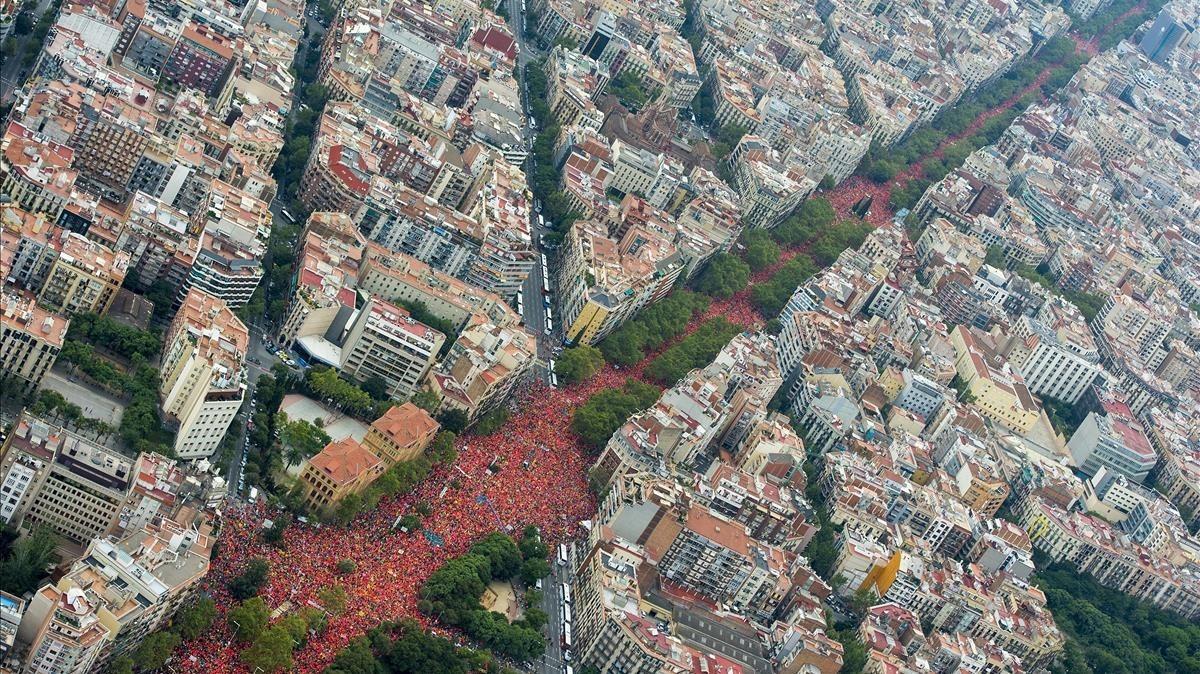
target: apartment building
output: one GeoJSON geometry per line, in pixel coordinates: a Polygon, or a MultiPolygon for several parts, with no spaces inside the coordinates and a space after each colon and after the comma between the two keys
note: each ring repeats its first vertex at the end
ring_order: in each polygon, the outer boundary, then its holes
{"type": "Polygon", "coordinates": [[[90,240],[73,232],[65,232],[59,249],[42,283],[38,296],[38,302],[50,310],[69,316],[77,312],[88,312],[104,315],[111,306],[126,275],[130,259],[129,254],[123,251],[115,252],[102,244],[90,240]]]}
{"type": "Polygon", "coordinates": [[[378,298],[370,298],[348,329],[341,350],[340,370],[345,374],[361,381],[373,376],[380,376],[387,384],[388,395],[397,398],[407,398],[417,391],[430,369],[446,338],[442,333],[413,319],[408,311],[378,298]]]}
{"type": "Polygon", "coordinates": [[[502,327],[489,323],[469,326],[461,332],[438,367],[429,376],[430,389],[442,398],[442,408],[462,410],[470,419],[475,419],[506,400],[518,382],[522,381],[531,370],[537,357],[536,338],[526,330],[518,326],[502,327]]]}
{"type": "Polygon", "coordinates": [[[134,476],[134,460],[62,427],[53,425],[26,412],[17,421],[5,444],[0,470],[3,476],[0,485],[0,518],[15,528],[31,528],[42,524],[69,541],[82,545],[96,537],[105,535],[116,527],[134,476]]]}
{"type": "Polygon", "coordinates": [[[610,238],[606,227],[596,220],[580,220],[573,224],[562,246],[557,285],[560,290],[561,319],[566,340],[584,344],[595,344],[642,308],[664,297],[683,271],[678,251],[668,238],[655,231],[640,227],[631,227],[617,240],[610,238]]]}
{"type": "Polygon", "coordinates": [[[1146,435],[1142,425],[1121,397],[1107,392],[1099,392],[1100,410],[1090,412],[1071,437],[1067,447],[1073,462],[1082,472],[1092,476],[1103,466],[1134,481],[1141,483],[1158,461],[1158,456],[1146,435]]]}
{"type": "Polygon", "coordinates": [[[25,667],[28,672],[73,671],[87,672],[101,669],[115,657],[131,654],[149,634],[165,625],[181,606],[195,597],[209,568],[211,554],[216,538],[206,516],[188,507],[172,518],[161,517],[121,538],[98,537],[91,540],[82,555],[61,579],[40,589],[32,599],[20,628],[29,646],[25,667]],[[98,650],[90,648],[90,630],[78,630],[96,620],[104,635],[98,650]]]}
{"type": "Polygon", "coordinates": [[[39,307],[34,298],[10,292],[6,289],[0,299],[0,371],[6,386],[11,386],[23,393],[30,393],[39,386],[43,378],[55,361],[62,347],[69,325],[68,319],[39,307]]]}
{"type": "Polygon", "coordinates": [[[1021,316],[1015,321],[1011,335],[1001,348],[1011,366],[1021,373],[1031,391],[1037,395],[1072,404],[1076,403],[1101,373],[1100,357],[1087,324],[1074,306],[1060,298],[1054,298],[1043,306],[1037,317],[1021,316]]]}
{"type": "Polygon", "coordinates": [[[190,288],[164,336],[164,355],[162,360],[160,396],[162,412],[169,422],[178,425],[174,450],[179,458],[186,460],[206,458],[215,452],[244,399],[246,387],[245,360],[249,343],[248,329],[224,301],[197,288],[190,288]]]}
{"type": "Polygon", "coordinates": [[[390,468],[398,463],[411,460],[421,455],[435,437],[440,427],[438,423],[423,409],[410,402],[406,402],[391,408],[371,424],[362,442],[364,448],[383,461],[385,468],[390,468]]]}
{"type": "Polygon", "coordinates": [[[349,216],[341,213],[315,212],[308,218],[296,264],[296,282],[287,312],[278,336],[280,343],[289,347],[310,336],[324,338],[336,321],[345,321],[356,306],[360,267],[366,245],[365,239],[356,230],[349,216]]]}
{"type": "Polygon", "coordinates": [[[956,355],[955,365],[957,373],[974,399],[974,403],[980,413],[1007,429],[1020,435],[1027,433],[1040,416],[1041,409],[1032,396],[1022,377],[1011,369],[1005,359],[991,346],[980,340],[981,336],[961,324],[953,330],[949,338],[956,355]]]}

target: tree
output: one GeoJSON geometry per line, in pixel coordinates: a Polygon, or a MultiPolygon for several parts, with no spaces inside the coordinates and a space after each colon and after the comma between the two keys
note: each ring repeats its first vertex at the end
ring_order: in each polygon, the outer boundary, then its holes
{"type": "Polygon", "coordinates": [[[231,594],[235,599],[246,600],[256,595],[266,582],[269,569],[267,561],[260,558],[251,559],[241,574],[230,581],[228,586],[231,594]]]}
{"type": "Polygon", "coordinates": [[[272,521],[271,526],[263,528],[262,536],[265,542],[276,547],[281,547],[284,538],[284,534],[292,522],[291,514],[283,513],[272,521]]]}
{"type": "Polygon", "coordinates": [[[276,426],[280,431],[280,441],[283,446],[285,463],[289,466],[296,465],[314,455],[331,442],[331,438],[324,430],[305,420],[301,419],[290,421],[286,420],[286,415],[281,415],[285,417],[283,423],[276,422],[276,426]]]}
{"type": "Polygon", "coordinates": [[[29,534],[15,543],[7,556],[0,564],[0,590],[19,596],[37,589],[39,582],[57,558],[56,553],[57,541],[51,530],[45,527],[38,527],[29,534]]]}
{"type": "Polygon", "coordinates": [[[581,345],[571,348],[565,349],[555,362],[554,373],[567,384],[574,384],[588,380],[598,372],[604,366],[604,358],[599,349],[586,345],[581,345]]]}
{"type": "Polygon", "coordinates": [[[177,615],[174,622],[182,638],[186,640],[195,639],[208,630],[215,619],[217,614],[214,600],[206,597],[202,597],[180,611],[177,615]]]}
{"type": "Polygon", "coordinates": [[[615,431],[634,413],[650,406],[658,399],[659,391],[654,387],[632,379],[627,379],[622,389],[606,389],[596,393],[573,412],[571,427],[592,450],[600,450],[615,431]]]}
{"type": "Polygon", "coordinates": [[[985,264],[1001,269],[1006,268],[1006,261],[1003,247],[997,244],[993,244],[987,248],[986,255],[984,260],[985,264]]]}
{"type": "Polygon", "coordinates": [[[226,622],[235,630],[235,637],[239,642],[246,643],[257,639],[269,622],[271,611],[262,597],[254,597],[233,608],[227,613],[226,622]]]}
{"type": "Polygon", "coordinates": [[[336,565],[336,571],[341,575],[347,575],[354,572],[357,567],[356,561],[349,559],[340,559],[336,565]]]}
{"type": "Polygon", "coordinates": [[[453,461],[456,456],[457,452],[455,448],[456,436],[452,431],[444,430],[437,434],[427,449],[427,452],[431,460],[437,463],[448,463],[453,461]]]}
{"type": "Polygon", "coordinates": [[[251,669],[260,669],[266,674],[272,674],[279,671],[290,669],[293,664],[293,649],[294,643],[292,635],[285,626],[279,625],[268,628],[260,634],[251,647],[242,652],[241,658],[251,669]]]}
{"type": "Polygon", "coordinates": [[[330,614],[334,616],[339,616],[344,613],[348,604],[348,594],[342,586],[335,585],[321,589],[318,593],[318,599],[323,608],[330,614]]]}
{"type": "Polygon", "coordinates": [[[413,394],[410,400],[413,404],[432,414],[437,410],[441,402],[440,398],[434,392],[427,390],[420,390],[413,394]]]}
{"type": "Polygon", "coordinates": [[[457,434],[461,432],[466,426],[469,420],[465,412],[459,409],[446,409],[438,415],[437,419],[443,428],[457,434]]]}
{"type": "Polygon", "coordinates": [[[532,558],[527,560],[521,565],[520,574],[523,583],[528,586],[532,586],[540,579],[549,575],[551,570],[547,561],[543,558],[532,558]]]}
{"type": "Polygon", "coordinates": [[[744,262],[729,253],[720,253],[713,256],[697,279],[695,284],[696,290],[712,297],[723,299],[728,298],[745,287],[749,281],[750,267],[744,262]]]}
{"type": "Polygon", "coordinates": [[[757,229],[748,231],[742,238],[745,247],[744,258],[752,271],[757,272],[773,265],[779,260],[781,253],[779,246],[772,239],[770,234],[765,230],[757,229]]]}
{"type": "Polygon", "coordinates": [[[742,327],[731,323],[723,317],[719,316],[705,322],[694,332],[656,357],[646,368],[646,374],[653,380],[665,386],[672,386],[689,371],[709,363],[733,336],[742,331],[742,327]]]}
{"type": "Polygon", "coordinates": [[[498,407],[482,415],[475,424],[473,431],[474,435],[483,436],[489,435],[499,430],[510,419],[510,414],[507,408],[503,407],[498,407]]]}
{"type": "Polygon", "coordinates": [[[146,637],[137,648],[133,657],[134,665],[141,671],[153,671],[161,668],[181,641],[180,637],[177,633],[169,631],[158,631],[146,637]]]}

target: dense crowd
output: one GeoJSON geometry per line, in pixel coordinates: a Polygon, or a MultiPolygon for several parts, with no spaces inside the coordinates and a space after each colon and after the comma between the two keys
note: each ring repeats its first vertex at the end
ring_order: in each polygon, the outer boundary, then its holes
{"type": "MultiPolygon", "coordinates": [[[[269,581],[262,594],[270,606],[300,608],[315,602],[319,590],[339,583],[349,592],[349,609],[295,654],[297,671],[320,672],[350,640],[383,621],[407,617],[422,618],[416,611],[417,592],[425,579],[444,561],[463,552],[478,538],[497,529],[519,532],[527,523],[537,525],[552,544],[576,532],[580,522],[594,513],[595,504],[586,487],[587,460],[569,428],[570,412],[592,394],[605,387],[616,386],[633,372],[608,369],[581,386],[553,392],[538,384],[525,391],[521,408],[498,433],[485,437],[466,436],[460,440],[460,454],[452,466],[441,466],[411,495],[382,503],[377,510],[359,517],[346,527],[293,524],[285,533],[285,544],[279,548],[265,545],[260,534],[264,521],[277,515],[263,506],[238,506],[226,511],[218,558],[206,582],[219,605],[227,607],[233,603],[224,587],[252,558],[261,557],[270,563],[269,581]],[[394,522],[424,500],[433,509],[422,525],[431,535],[393,531],[394,522]],[[357,570],[343,576],[336,571],[338,561],[353,559],[357,570]]],[[[221,672],[242,670],[236,656],[238,645],[230,643],[231,632],[222,624],[206,637],[184,646],[181,665],[189,671],[221,672]]]]}

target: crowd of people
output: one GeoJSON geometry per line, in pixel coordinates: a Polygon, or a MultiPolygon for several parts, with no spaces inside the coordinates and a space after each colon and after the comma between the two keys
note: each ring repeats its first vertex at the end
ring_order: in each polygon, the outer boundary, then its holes
{"type": "MultiPolygon", "coordinates": [[[[345,614],[330,618],[327,629],[295,652],[296,671],[320,672],[350,640],[384,621],[410,617],[421,619],[416,609],[418,591],[425,579],[446,560],[465,551],[474,541],[498,528],[518,535],[524,525],[535,524],[551,544],[580,533],[578,524],[595,513],[595,503],[585,484],[589,461],[569,428],[571,411],[596,391],[618,385],[635,371],[616,372],[608,368],[585,384],[552,392],[538,383],[521,394],[519,409],[499,431],[487,437],[467,435],[459,440],[459,457],[450,465],[439,466],[411,495],[384,502],[345,527],[294,524],[285,531],[283,546],[268,546],[260,536],[264,523],[279,514],[263,505],[239,505],[225,512],[218,556],[206,581],[207,589],[224,609],[234,604],[225,586],[255,557],[269,562],[269,579],[261,594],[272,608],[288,605],[292,611],[316,603],[319,590],[340,584],[350,596],[345,614]],[[393,524],[424,501],[433,511],[423,521],[424,532],[401,533],[393,524]],[[345,559],[355,562],[355,571],[340,576],[337,563],[345,559]]],[[[232,631],[220,620],[209,634],[182,647],[182,664],[188,671],[229,672],[244,670],[236,655],[242,646],[231,641],[232,631]]]]}

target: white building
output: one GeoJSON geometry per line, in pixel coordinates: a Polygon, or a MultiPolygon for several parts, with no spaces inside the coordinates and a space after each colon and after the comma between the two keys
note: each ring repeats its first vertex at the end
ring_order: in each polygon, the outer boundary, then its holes
{"type": "Polygon", "coordinates": [[[211,456],[217,448],[243,401],[245,393],[245,359],[249,342],[249,332],[224,301],[196,288],[191,288],[186,295],[165,337],[160,393],[162,410],[167,419],[179,424],[174,450],[181,460],[194,460],[211,456]]]}

